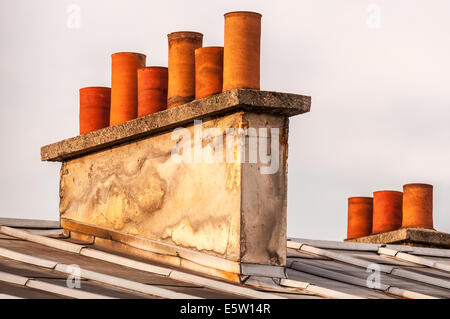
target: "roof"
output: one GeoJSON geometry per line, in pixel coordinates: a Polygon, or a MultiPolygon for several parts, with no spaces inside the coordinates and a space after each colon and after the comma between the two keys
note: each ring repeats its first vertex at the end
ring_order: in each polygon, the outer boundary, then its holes
{"type": "Polygon", "coordinates": [[[287,243],[287,267],[285,280],[266,277],[250,277],[242,284],[230,283],[220,279],[160,264],[141,258],[103,249],[92,243],[75,240],[64,235],[62,229],[53,222],[0,219],[0,253],[0,298],[183,298],[378,298],[450,298],[450,250],[446,249],[317,240],[290,238],[287,243]],[[67,280],[74,285],[73,275],[80,275],[80,289],[68,288],[67,280]]]}

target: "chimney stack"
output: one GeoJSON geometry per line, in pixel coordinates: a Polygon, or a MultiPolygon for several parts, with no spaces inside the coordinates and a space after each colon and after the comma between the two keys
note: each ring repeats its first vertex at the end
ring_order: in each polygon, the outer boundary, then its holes
{"type": "Polygon", "coordinates": [[[369,204],[363,207],[366,209],[365,213],[360,213],[364,210],[361,206],[359,198],[349,198],[348,237],[346,241],[377,244],[387,244],[406,245],[423,247],[446,248],[450,248],[450,234],[433,230],[433,186],[428,184],[416,183],[403,185],[403,192],[393,191],[380,191],[374,192],[373,203],[373,225],[371,234],[365,227],[368,223],[363,217],[369,215],[369,204]]]}
{"type": "MultiPolygon", "coordinates": [[[[41,159],[47,161],[61,161],[60,180],[60,221],[67,234],[74,238],[89,237],[96,246],[137,255],[144,258],[237,282],[246,282],[251,277],[286,278],[286,252],[287,169],[289,118],[310,111],[311,97],[277,92],[260,91],[260,49],[261,15],[253,12],[233,12],[225,15],[225,47],[202,47],[203,34],[196,32],[176,32],[168,34],[168,67],[145,67],[147,57],[141,53],[121,52],[112,55],[111,101],[109,127],[45,146],[41,150],[41,159]]],[[[85,98],[89,89],[80,91],[80,128],[83,133],[108,125],[103,105],[109,105],[108,99],[95,101],[93,110],[85,98]],[[99,122],[89,128],[81,127],[93,118],[99,122]]],[[[361,215],[356,214],[354,219],[370,232],[372,199],[369,210],[361,204],[361,215]]]]}

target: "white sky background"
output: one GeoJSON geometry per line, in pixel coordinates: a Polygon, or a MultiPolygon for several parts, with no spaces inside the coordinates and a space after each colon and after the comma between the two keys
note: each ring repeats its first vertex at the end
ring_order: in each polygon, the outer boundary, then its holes
{"type": "Polygon", "coordinates": [[[59,163],[40,162],[40,146],[76,135],[78,131],[78,89],[87,86],[110,86],[110,54],[119,51],[135,51],[147,54],[147,65],[167,65],[167,33],[182,30],[198,31],[204,33],[204,45],[223,45],[223,13],[238,10],[250,10],[262,13],[261,88],[265,90],[295,93],[313,96],[311,113],[291,118],[289,143],[288,236],[341,240],[346,237],[347,197],[356,195],[371,196],[373,191],[383,189],[401,190],[403,184],[411,182],[426,182],[434,185],[434,224],[436,229],[450,233],[450,18],[450,1],[401,0],[369,1],[362,0],[252,1],[126,1],[0,0],[0,124],[1,157],[0,216],[57,220],[58,216],[59,163]],[[80,29],[67,28],[67,7],[74,2],[81,7],[80,29]],[[376,4],[380,10],[380,26],[376,28],[376,9],[369,4],[376,4]]]}

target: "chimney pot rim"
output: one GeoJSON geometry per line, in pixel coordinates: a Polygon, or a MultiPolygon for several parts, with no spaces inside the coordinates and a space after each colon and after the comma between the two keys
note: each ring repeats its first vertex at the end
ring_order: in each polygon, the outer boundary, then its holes
{"type": "Polygon", "coordinates": [[[377,191],[374,191],[373,193],[374,195],[378,193],[396,193],[396,194],[398,193],[403,194],[403,192],[402,191],[392,190],[381,190],[377,191]]]}
{"type": "Polygon", "coordinates": [[[146,67],[141,67],[136,70],[144,70],[159,69],[168,69],[168,67],[162,66],[144,66],[146,67]]]}
{"type": "Polygon", "coordinates": [[[106,86],[85,86],[87,87],[83,87],[79,89],[80,92],[83,91],[91,89],[95,89],[102,90],[104,89],[111,90],[111,88],[106,86]]]}
{"type": "Polygon", "coordinates": [[[204,34],[199,32],[193,31],[177,31],[167,34],[167,36],[169,41],[172,40],[183,38],[198,38],[203,39],[204,34]]]}
{"type": "Polygon", "coordinates": [[[432,184],[422,183],[407,183],[409,184],[405,184],[403,185],[404,189],[406,187],[412,186],[411,187],[417,186],[420,187],[429,188],[433,188],[433,185],[432,184]]]}
{"type": "Polygon", "coordinates": [[[146,57],[146,54],[141,53],[137,52],[119,51],[121,52],[116,52],[111,54],[111,58],[112,57],[115,55],[126,54],[124,53],[128,54],[132,54],[141,56],[146,57]]]}
{"type": "Polygon", "coordinates": [[[262,14],[261,14],[257,12],[251,11],[232,11],[224,14],[225,17],[232,15],[243,15],[241,14],[247,15],[249,14],[259,16],[257,17],[262,17],[262,14]]]}
{"type": "Polygon", "coordinates": [[[349,197],[348,200],[348,201],[359,200],[368,200],[372,201],[373,199],[373,197],[363,196],[351,196],[353,197],[349,197]]]}
{"type": "Polygon", "coordinates": [[[194,50],[196,51],[204,49],[224,49],[224,47],[222,46],[203,46],[205,47],[201,47],[194,50]]]}

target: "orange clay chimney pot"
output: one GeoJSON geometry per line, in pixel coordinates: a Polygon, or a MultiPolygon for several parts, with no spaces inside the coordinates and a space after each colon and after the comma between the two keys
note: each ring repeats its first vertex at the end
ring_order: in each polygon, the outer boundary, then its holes
{"type": "Polygon", "coordinates": [[[373,198],[369,197],[349,197],[348,200],[348,219],[347,238],[349,239],[361,237],[370,235],[372,230],[372,222],[373,202],[373,198]]]}
{"type": "Polygon", "coordinates": [[[260,90],[260,48],[261,26],[261,14],[253,12],[229,12],[225,16],[224,62],[223,85],[223,91],[237,88],[254,89],[260,90]]]}
{"type": "Polygon", "coordinates": [[[398,191],[377,191],[373,193],[373,220],[372,233],[377,233],[395,230],[402,226],[402,205],[403,193],[398,191]]]}
{"type": "Polygon", "coordinates": [[[144,54],[129,52],[121,52],[112,54],[112,69],[111,92],[111,102],[110,125],[113,125],[128,121],[137,117],[137,69],[140,68],[145,67],[146,57],[144,54]]]}
{"type": "Polygon", "coordinates": [[[161,111],[167,108],[168,71],[168,68],[164,67],[158,67],[155,66],[151,67],[141,68],[137,70],[138,84],[138,117],[143,116],[161,111]]]}
{"type": "Polygon", "coordinates": [[[79,90],[80,100],[79,125],[80,134],[85,134],[109,126],[110,106],[111,89],[108,87],[86,87],[79,90]]]}
{"type": "Polygon", "coordinates": [[[195,50],[195,98],[198,99],[222,92],[223,78],[223,47],[204,47],[195,50]]]}
{"type": "Polygon", "coordinates": [[[413,183],[415,184],[407,184],[403,186],[403,210],[402,227],[415,227],[433,229],[433,185],[425,184],[413,183]]]}
{"type": "Polygon", "coordinates": [[[172,108],[192,101],[195,97],[195,49],[202,47],[203,35],[197,32],[191,32],[184,31],[180,32],[175,32],[168,34],[169,53],[168,58],[168,108],[172,108]]]}

